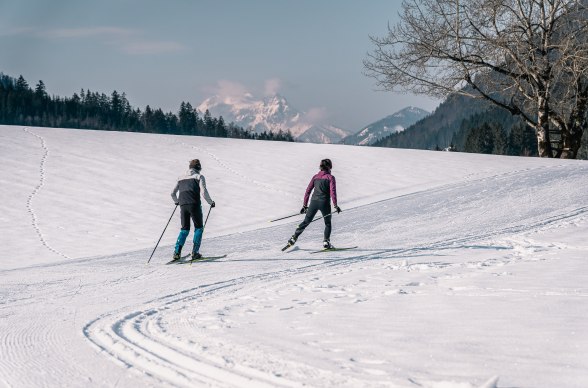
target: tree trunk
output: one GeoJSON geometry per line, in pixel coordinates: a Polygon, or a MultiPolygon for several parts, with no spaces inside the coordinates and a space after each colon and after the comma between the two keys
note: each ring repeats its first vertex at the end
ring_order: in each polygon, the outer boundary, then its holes
{"type": "Polygon", "coordinates": [[[561,159],[576,159],[579,149],[581,145],[581,140],[583,132],[582,128],[574,128],[570,131],[562,131],[562,139],[563,147],[561,155],[561,159]]]}
{"type": "Polygon", "coordinates": [[[584,130],[587,125],[588,93],[588,86],[584,86],[580,88],[581,92],[579,93],[577,102],[569,120],[569,124],[566,129],[562,131],[562,138],[563,148],[561,158],[570,159],[576,159],[581,145],[581,141],[584,130]]]}
{"type": "Polygon", "coordinates": [[[540,96],[538,103],[538,118],[536,126],[536,132],[538,143],[538,153],[540,157],[553,157],[552,150],[552,146],[550,141],[548,113],[548,108],[546,99],[540,96]]]}

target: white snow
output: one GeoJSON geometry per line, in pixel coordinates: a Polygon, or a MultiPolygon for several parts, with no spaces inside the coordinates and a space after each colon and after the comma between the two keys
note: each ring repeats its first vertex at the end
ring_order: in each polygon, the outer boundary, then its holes
{"type": "Polygon", "coordinates": [[[0,126],[0,236],[0,386],[203,386],[300,387],[585,387],[588,380],[588,273],[586,236],[588,231],[587,162],[331,145],[301,144],[77,130],[0,126]],[[166,267],[180,224],[176,213],[150,265],[145,264],[174,207],[169,193],[192,157],[201,159],[211,196],[219,205],[211,212],[201,251],[207,255],[228,254],[226,259],[166,267]],[[268,220],[299,211],[305,186],[323,157],[332,158],[342,213],[333,216],[333,245],[360,247],[351,251],[310,254],[322,244],[322,222],[312,223],[289,253],[279,251],[302,216],[269,225],[268,220]]]}

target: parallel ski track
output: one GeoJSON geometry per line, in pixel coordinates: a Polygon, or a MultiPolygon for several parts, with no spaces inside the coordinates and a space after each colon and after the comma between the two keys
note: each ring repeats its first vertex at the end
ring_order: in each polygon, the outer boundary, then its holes
{"type": "Polygon", "coordinates": [[[295,387],[304,385],[273,377],[245,367],[231,369],[221,360],[208,358],[203,352],[198,352],[198,344],[189,345],[190,341],[179,340],[171,344],[164,338],[157,322],[163,316],[185,308],[186,304],[201,303],[205,300],[216,297],[223,292],[232,293],[246,284],[273,279],[279,282],[285,274],[293,272],[299,273],[306,269],[296,269],[243,277],[213,284],[199,286],[153,300],[144,305],[148,306],[153,305],[157,307],[126,313],[110,313],[99,317],[85,326],[83,333],[99,350],[111,356],[125,366],[152,377],[161,383],[167,383],[178,386],[193,386],[197,383],[218,386],[242,386],[253,383],[260,387],[268,386],[295,387]]]}
{"type": "MultiPolygon", "coordinates": [[[[258,386],[299,386],[298,381],[293,381],[241,365],[235,366],[205,350],[192,338],[180,338],[167,332],[163,323],[166,319],[182,313],[189,307],[239,292],[246,288],[261,288],[268,290],[283,284],[286,279],[307,278],[312,272],[329,267],[345,267],[369,260],[402,260],[411,255],[433,250],[456,249],[489,239],[550,227],[584,217],[588,214],[588,206],[579,206],[564,213],[550,216],[532,223],[514,223],[495,230],[479,230],[466,236],[455,236],[422,245],[407,248],[375,250],[358,255],[354,252],[335,252],[323,260],[299,267],[241,277],[222,282],[195,287],[149,301],[137,310],[111,312],[96,318],[83,328],[84,335],[95,347],[126,367],[149,376],[159,383],[165,383],[177,386],[209,385],[220,386],[240,386],[248,384],[258,386]]],[[[312,370],[314,374],[323,375],[324,381],[330,381],[329,385],[336,385],[338,377],[327,371],[312,370]]],[[[482,179],[511,179],[522,172],[515,172],[482,179]]],[[[446,190],[456,184],[427,191],[427,194],[446,190]]]]}

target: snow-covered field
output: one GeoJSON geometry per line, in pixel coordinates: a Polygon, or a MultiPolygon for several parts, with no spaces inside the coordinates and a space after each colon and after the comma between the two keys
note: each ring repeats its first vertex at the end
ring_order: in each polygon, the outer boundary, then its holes
{"type": "Polygon", "coordinates": [[[15,387],[110,386],[393,387],[588,387],[588,195],[588,162],[328,145],[297,144],[141,134],[0,126],[0,386],[15,387]],[[180,224],[176,213],[149,266],[147,260],[174,207],[169,193],[192,157],[201,159],[211,195],[218,205],[210,215],[201,252],[212,255],[229,254],[225,259],[188,265],[163,266],[170,257],[180,224]],[[302,217],[271,224],[267,220],[299,211],[305,186],[323,157],[332,158],[342,213],[334,216],[333,245],[360,247],[351,251],[310,254],[322,244],[322,222],[312,224],[289,253],[279,251],[302,217]]]}

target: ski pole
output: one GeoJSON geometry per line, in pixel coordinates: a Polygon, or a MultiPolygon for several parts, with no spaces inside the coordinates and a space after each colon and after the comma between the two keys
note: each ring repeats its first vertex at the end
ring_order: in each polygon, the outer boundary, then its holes
{"type": "MultiPolygon", "coordinates": [[[[212,205],[209,209],[208,213],[202,228],[202,235],[204,230],[208,219],[212,209],[212,205]]],[[[192,264],[193,260],[190,260],[190,266],[192,266],[192,264]]]]}
{"type": "Polygon", "coordinates": [[[212,207],[210,207],[205,221],[203,225],[203,231],[206,224],[212,209],[212,207]]]}
{"type": "Polygon", "coordinates": [[[295,214],[283,217],[269,221],[267,222],[274,222],[285,219],[297,216],[301,214],[302,213],[297,213],[295,214]]]}
{"type": "Polygon", "coordinates": [[[160,237],[156,244],[152,253],[147,263],[148,264],[153,256],[153,255],[161,240],[176,210],[178,206],[179,205],[176,205],[173,210],[172,214],[169,219],[160,237]]]}
{"type": "Polygon", "coordinates": [[[308,223],[311,223],[322,219],[333,215],[333,214],[337,214],[337,212],[333,213],[330,213],[328,214],[315,219],[314,219],[308,223]]]}

